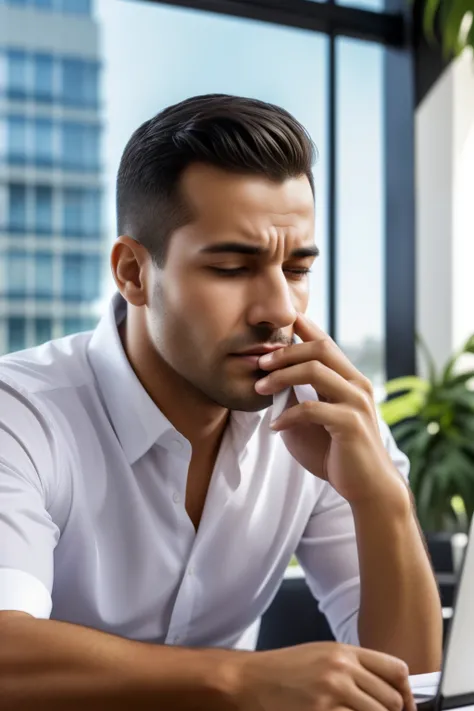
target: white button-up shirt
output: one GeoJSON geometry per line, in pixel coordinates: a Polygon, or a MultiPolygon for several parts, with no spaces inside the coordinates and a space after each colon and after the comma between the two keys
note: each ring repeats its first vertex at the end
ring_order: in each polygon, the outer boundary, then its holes
{"type": "MultiPolygon", "coordinates": [[[[327,483],[306,471],[291,457],[280,436],[270,431],[271,408],[257,413],[233,411],[218,454],[197,534],[185,510],[186,478],[191,455],[191,444],[171,425],[145,391],[127,360],[116,328],[126,313],[124,300],[117,294],[95,332],[78,334],[0,359],[0,609],[23,610],[37,617],[72,622],[140,641],[186,645],[236,647],[246,629],[266,610],[278,590],[291,557],[295,552],[306,574],[307,581],[338,640],[356,644],[360,588],[359,571],[354,524],[350,506],[327,483]]],[[[408,460],[396,447],[387,427],[380,421],[383,438],[397,468],[406,477],[408,460]]]]}

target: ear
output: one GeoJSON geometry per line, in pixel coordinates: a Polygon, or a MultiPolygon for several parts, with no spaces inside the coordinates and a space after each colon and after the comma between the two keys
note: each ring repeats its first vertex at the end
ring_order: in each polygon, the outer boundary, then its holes
{"type": "Polygon", "coordinates": [[[117,238],[111,252],[111,267],[114,279],[118,289],[127,302],[136,307],[147,305],[147,275],[149,271],[151,260],[150,254],[145,247],[129,236],[125,235],[117,238]]]}

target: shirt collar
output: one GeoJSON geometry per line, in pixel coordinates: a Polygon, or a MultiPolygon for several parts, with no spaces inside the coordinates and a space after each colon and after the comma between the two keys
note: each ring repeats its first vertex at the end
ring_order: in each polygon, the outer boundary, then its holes
{"type": "MultiPolygon", "coordinates": [[[[176,430],[147,393],[131,366],[126,355],[119,335],[118,328],[126,315],[126,302],[118,291],[112,298],[106,313],[99,323],[92,336],[88,349],[89,359],[97,380],[98,386],[113,426],[129,464],[133,465],[162,437],[176,430]]],[[[230,424],[232,428],[233,438],[238,450],[237,454],[243,455],[247,444],[261,422],[267,410],[254,412],[232,411],[230,424]]]]}
{"type": "Polygon", "coordinates": [[[89,359],[93,369],[111,421],[128,461],[132,465],[147,452],[154,443],[169,430],[176,430],[162,413],[148,394],[133,370],[126,355],[117,329],[126,315],[126,302],[118,291],[113,297],[106,313],[99,323],[90,341],[88,351],[89,359]]]}

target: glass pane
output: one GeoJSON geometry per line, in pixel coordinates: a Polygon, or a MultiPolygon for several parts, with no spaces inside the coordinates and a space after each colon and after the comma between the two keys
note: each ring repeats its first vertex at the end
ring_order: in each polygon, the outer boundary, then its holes
{"type": "Polygon", "coordinates": [[[52,187],[38,186],[35,189],[35,231],[40,234],[51,234],[53,228],[52,223],[52,187]]]}
{"type": "Polygon", "coordinates": [[[34,0],[34,3],[35,7],[46,10],[53,9],[55,4],[53,0],[34,0]]]}
{"type": "Polygon", "coordinates": [[[62,61],[62,88],[61,92],[62,100],[66,103],[74,105],[84,105],[84,93],[83,89],[84,81],[84,62],[80,60],[70,59],[66,59],[62,61]]]}
{"type": "Polygon", "coordinates": [[[83,232],[85,237],[94,238],[98,238],[100,235],[102,230],[101,219],[101,196],[100,192],[93,190],[87,190],[84,194],[84,203],[82,217],[83,232]]]}
{"type": "Polygon", "coordinates": [[[83,327],[83,319],[79,317],[70,317],[64,319],[63,324],[63,331],[64,335],[69,335],[77,333],[85,330],[83,327]]]}
{"type": "Polygon", "coordinates": [[[83,167],[87,170],[94,171],[98,170],[100,165],[99,154],[99,148],[100,130],[97,126],[91,125],[85,125],[83,128],[83,167]]]}
{"type": "Polygon", "coordinates": [[[8,351],[13,352],[24,349],[26,345],[26,319],[21,317],[12,317],[8,319],[8,351]]]}
{"type": "Polygon", "coordinates": [[[26,219],[27,212],[26,205],[26,196],[27,198],[26,186],[21,184],[10,184],[9,189],[9,210],[8,229],[13,232],[24,232],[27,226],[26,219]]]}
{"type": "Polygon", "coordinates": [[[37,253],[35,256],[35,292],[37,297],[44,298],[50,298],[53,294],[53,258],[51,253],[37,253]]]}
{"type": "Polygon", "coordinates": [[[34,125],[34,146],[36,165],[49,166],[53,164],[53,124],[51,120],[47,119],[36,119],[34,125]]]}
{"type": "Polygon", "coordinates": [[[326,280],[327,260],[326,238],[327,94],[327,38],[317,33],[204,12],[198,12],[151,3],[129,2],[112,3],[108,0],[98,0],[98,19],[102,23],[106,64],[104,93],[107,97],[104,154],[108,155],[107,178],[110,186],[107,213],[112,222],[115,218],[114,192],[112,188],[121,154],[132,132],[144,121],[166,106],[196,94],[219,92],[248,96],[279,104],[295,115],[308,129],[320,152],[320,160],[316,167],[317,211],[316,241],[322,253],[312,273],[312,294],[308,314],[326,328],[327,322],[326,280]],[[141,38],[132,51],[125,53],[123,48],[129,44],[130,33],[141,38]],[[164,71],[153,69],[162,67],[170,68],[164,71]]]}
{"type": "Polygon", "coordinates": [[[37,54],[34,58],[34,89],[36,100],[51,100],[53,96],[53,72],[54,64],[53,59],[51,56],[43,54],[37,54]]]}
{"type": "Polygon", "coordinates": [[[25,98],[28,93],[28,63],[26,51],[16,51],[12,50],[7,52],[7,90],[10,97],[18,99],[25,98]]]}
{"type": "Polygon", "coordinates": [[[27,291],[27,285],[28,281],[27,276],[27,258],[25,253],[19,252],[11,252],[7,254],[7,269],[6,273],[7,281],[7,292],[10,296],[21,297],[25,296],[27,291]]]}
{"type": "Polygon", "coordinates": [[[7,116],[7,144],[10,162],[17,163],[23,163],[26,161],[27,153],[27,123],[25,118],[21,116],[7,116]]]}
{"type": "Polygon", "coordinates": [[[35,343],[38,345],[44,343],[52,339],[52,319],[48,318],[37,318],[34,323],[35,329],[35,343]]]}
{"type": "Polygon", "coordinates": [[[64,12],[68,13],[83,14],[89,15],[91,12],[91,0],[61,0],[61,6],[64,12]]]}
{"type": "Polygon", "coordinates": [[[80,254],[66,254],[63,259],[63,271],[62,276],[63,280],[62,293],[63,298],[67,300],[84,300],[83,294],[82,275],[83,256],[80,254]]]}
{"type": "Polygon", "coordinates": [[[83,149],[84,143],[83,126],[79,124],[67,123],[63,124],[62,145],[62,162],[65,168],[78,170],[82,168],[84,163],[84,156],[83,149]]]}
{"type": "Polygon", "coordinates": [[[81,236],[83,228],[82,226],[83,220],[83,190],[79,189],[65,189],[63,193],[63,226],[62,228],[65,235],[70,236],[81,236]]]}
{"type": "Polygon", "coordinates": [[[337,257],[338,283],[337,306],[338,341],[357,367],[370,377],[376,387],[380,387],[385,379],[384,364],[385,303],[384,292],[384,217],[385,213],[383,87],[383,48],[374,44],[344,38],[337,41],[337,114],[338,118],[337,133],[337,257]]]}
{"type": "Polygon", "coordinates": [[[101,274],[102,260],[99,255],[83,255],[82,276],[82,294],[84,299],[88,301],[92,301],[99,298],[101,291],[101,274]]]}
{"type": "Polygon", "coordinates": [[[383,12],[385,9],[385,0],[338,0],[338,3],[345,6],[351,6],[359,8],[376,12],[383,12]]]}

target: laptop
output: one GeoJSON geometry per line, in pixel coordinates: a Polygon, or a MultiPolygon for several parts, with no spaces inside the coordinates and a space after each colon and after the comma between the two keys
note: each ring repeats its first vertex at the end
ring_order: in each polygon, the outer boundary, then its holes
{"type": "Polygon", "coordinates": [[[453,615],[447,637],[443,662],[438,689],[434,696],[430,696],[418,694],[414,690],[414,698],[419,711],[440,711],[474,705],[474,516],[470,528],[470,532],[457,589],[453,615]]]}

